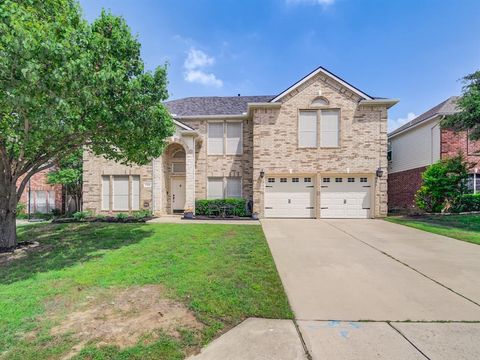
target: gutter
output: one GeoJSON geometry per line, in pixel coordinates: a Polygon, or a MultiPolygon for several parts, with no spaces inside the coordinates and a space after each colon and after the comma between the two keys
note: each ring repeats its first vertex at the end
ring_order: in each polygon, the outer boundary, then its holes
{"type": "Polygon", "coordinates": [[[374,99],[370,100],[361,100],[359,103],[359,105],[366,105],[364,106],[371,105],[386,105],[388,109],[397,104],[400,100],[398,99],[374,99]]]}

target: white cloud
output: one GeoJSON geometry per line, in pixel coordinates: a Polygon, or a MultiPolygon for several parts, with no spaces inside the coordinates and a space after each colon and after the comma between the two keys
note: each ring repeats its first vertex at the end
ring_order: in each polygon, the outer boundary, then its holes
{"type": "Polygon", "coordinates": [[[417,115],[411,112],[409,113],[408,113],[406,117],[394,119],[389,119],[388,124],[388,131],[390,132],[394,130],[417,117],[417,115]]]}
{"type": "Polygon", "coordinates": [[[187,57],[184,63],[184,70],[185,68],[184,78],[187,82],[198,83],[208,86],[212,86],[219,87],[223,86],[223,81],[217,78],[215,74],[207,72],[203,68],[211,66],[216,62],[214,58],[209,56],[204,52],[195,48],[191,48],[188,53],[187,57]]]}
{"type": "Polygon", "coordinates": [[[334,4],[336,0],[286,0],[286,3],[289,4],[300,4],[315,5],[319,5],[326,6],[334,4]]]}

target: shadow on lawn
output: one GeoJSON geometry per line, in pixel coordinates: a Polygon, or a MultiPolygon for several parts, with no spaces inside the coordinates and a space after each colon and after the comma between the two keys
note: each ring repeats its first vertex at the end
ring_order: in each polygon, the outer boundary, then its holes
{"type": "Polygon", "coordinates": [[[152,228],[144,224],[112,224],[89,223],[85,224],[42,224],[17,227],[18,241],[38,241],[40,246],[28,251],[26,256],[9,262],[0,266],[0,284],[8,284],[30,278],[41,272],[47,272],[53,270],[58,270],[103,256],[101,250],[113,250],[139,242],[153,234],[152,228]]]}

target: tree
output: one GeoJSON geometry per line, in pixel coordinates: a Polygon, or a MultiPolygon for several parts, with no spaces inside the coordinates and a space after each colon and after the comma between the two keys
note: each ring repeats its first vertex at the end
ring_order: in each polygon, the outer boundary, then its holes
{"type": "Polygon", "coordinates": [[[458,203],[467,190],[466,184],[468,177],[468,165],[464,160],[461,154],[455,157],[441,160],[429,166],[422,175],[422,185],[417,192],[415,197],[416,203],[419,208],[428,212],[434,212],[449,211],[452,207],[456,207],[458,203]]]}
{"type": "Polygon", "coordinates": [[[462,95],[457,101],[457,105],[460,110],[460,112],[445,117],[441,124],[445,128],[449,128],[458,131],[462,131],[469,130],[469,135],[472,140],[476,140],[480,139],[480,70],[463,77],[464,85],[462,95]]]}
{"type": "Polygon", "coordinates": [[[60,162],[83,148],[93,153],[124,164],[145,164],[161,154],[166,145],[166,138],[174,133],[173,120],[162,103],[167,97],[166,66],[157,67],[153,72],[145,71],[138,40],[133,36],[124,19],[103,11],[97,20],[90,24],[82,18],[79,6],[74,0],[2,0],[0,4],[0,249],[10,249],[16,245],[16,204],[31,176],[60,162]]]}
{"type": "MultiPolygon", "coordinates": [[[[67,196],[72,196],[75,203],[75,210],[81,211],[83,167],[83,151],[79,148],[75,153],[61,160],[56,169],[47,175],[48,181],[51,184],[62,185],[67,196]]],[[[66,211],[68,211],[68,202],[66,197],[66,204],[67,208],[66,211]]]]}

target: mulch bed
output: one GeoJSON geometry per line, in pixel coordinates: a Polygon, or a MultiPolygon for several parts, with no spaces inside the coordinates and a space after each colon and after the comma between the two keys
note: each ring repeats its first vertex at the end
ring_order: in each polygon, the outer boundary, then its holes
{"type": "Polygon", "coordinates": [[[94,222],[117,223],[144,223],[154,218],[155,217],[149,217],[139,218],[131,217],[121,218],[106,216],[108,217],[99,218],[95,217],[82,219],[83,220],[78,220],[74,218],[60,218],[52,220],[52,223],[71,223],[94,222]]]}
{"type": "Polygon", "coordinates": [[[232,217],[214,217],[202,215],[198,215],[193,218],[188,218],[182,217],[182,219],[187,220],[193,220],[191,221],[200,220],[226,220],[231,221],[229,220],[238,221],[250,221],[255,220],[250,217],[240,217],[236,216],[232,217]]]}

